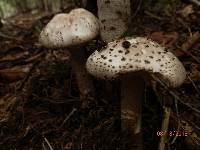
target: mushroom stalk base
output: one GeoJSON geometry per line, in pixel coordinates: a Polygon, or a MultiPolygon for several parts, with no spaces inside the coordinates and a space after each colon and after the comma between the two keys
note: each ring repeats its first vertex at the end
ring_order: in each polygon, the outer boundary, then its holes
{"type": "Polygon", "coordinates": [[[74,48],[70,51],[71,55],[71,59],[72,69],[74,70],[80,94],[80,97],[83,99],[93,96],[94,96],[94,88],[91,76],[87,73],[85,66],[86,60],[87,59],[85,51],[79,47],[80,48],[74,48]]]}
{"type": "MultiPolygon", "coordinates": [[[[125,75],[122,77],[121,86],[121,124],[122,128],[124,128],[130,130],[134,137],[137,134],[141,135],[141,127],[142,103],[144,87],[144,83],[143,79],[137,76],[134,76],[130,74],[131,75],[125,75]]],[[[137,144],[142,144],[142,137],[140,136],[136,138],[137,140],[137,144]]]]}

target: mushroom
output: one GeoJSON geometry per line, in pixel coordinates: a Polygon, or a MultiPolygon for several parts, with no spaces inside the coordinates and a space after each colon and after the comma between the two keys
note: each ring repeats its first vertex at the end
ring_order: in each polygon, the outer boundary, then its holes
{"type": "Polygon", "coordinates": [[[176,87],[182,84],[186,76],[186,72],[182,64],[173,54],[163,47],[155,42],[149,39],[143,37],[139,37],[133,38],[127,37],[122,39],[114,41],[110,43],[104,48],[100,50],[95,51],[88,59],[86,63],[86,67],[89,73],[94,76],[101,79],[110,80],[118,78],[122,79],[121,80],[121,112],[122,126],[130,130],[134,135],[140,133],[141,127],[141,113],[142,99],[144,87],[144,82],[151,77],[151,74],[160,78],[165,81],[168,86],[172,87],[176,87]]]}
{"type": "Polygon", "coordinates": [[[69,50],[71,54],[71,58],[72,68],[74,69],[80,93],[82,97],[86,97],[93,93],[93,86],[91,78],[87,73],[85,67],[86,57],[86,53],[83,47],[83,45],[90,41],[99,35],[99,24],[98,20],[93,14],[86,10],[82,8],[72,10],[69,14],[62,13],[55,15],[51,21],[45,27],[40,34],[39,41],[42,45],[48,48],[69,48],[69,50]]]}

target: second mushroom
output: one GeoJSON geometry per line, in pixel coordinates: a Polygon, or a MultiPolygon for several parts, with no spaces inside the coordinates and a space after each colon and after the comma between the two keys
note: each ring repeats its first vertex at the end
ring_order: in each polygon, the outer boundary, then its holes
{"type": "Polygon", "coordinates": [[[53,18],[46,26],[42,31],[39,38],[39,42],[44,46],[48,48],[68,48],[70,52],[71,56],[72,69],[73,68],[74,69],[79,89],[80,93],[82,97],[86,97],[91,94],[94,89],[93,86],[92,81],[90,77],[87,73],[85,67],[86,57],[86,53],[83,47],[86,43],[91,41],[93,39],[98,36],[99,32],[99,22],[98,20],[93,14],[86,10],[82,8],[72,10],[69,14],[62,13],[55,15],[53,18]]]}
{"type": "Polygon", "coordinates": [[[173,54],[163,47],[155,42],[146,38],[140,37],[135,38],[126,38],[109,43],[106,48],[96,51],[87,59],[86,67],[89,73],[99,78],[107,80],[112,79],[120,78],[121,82],[121,112],[122,126],[131,130],[134,135],[141,133],[141,112],[142,100],[144,88],[144,82],[151,77],[151,74],[156,74],[160,78],[165,81],[168,86],[172,87],[176,87],[182,84],[186,76],[186,72],[182,64],[173,54]]]}

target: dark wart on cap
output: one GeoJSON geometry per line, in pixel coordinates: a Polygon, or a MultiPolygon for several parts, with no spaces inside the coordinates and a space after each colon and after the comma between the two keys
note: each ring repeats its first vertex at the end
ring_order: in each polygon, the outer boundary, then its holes
{"type": "Polygon", "coordinates": [[[122,47],[123,47],[127,49],[131,46],[131,43],[130,42],[125,40],[126,41],[122,42],[122,47]]]}
{"type": "Polygon", "coordinates": [[[106,48],[101,51],[95,51],[89,58],[86,63],[86,67],[89,73],[99,78],[103,78],[112,79],[117,77],[121,74],[143,70],[149,73],[159,73],[168,84],[173,87],[176,87],[182,84],[185,79],[186,75],[185,69],[180,61],[170,52],[160,45],[153,41],[143,37],[138,37],[136,38],[127,38],[115,41],[108,44],[106,48]],[[107,64],[101,67],[98,62],[104,62],[107,64]],[[138,45],[136,47],[132,45],[138,45]],[[102,55],[104,56],[102,59],[102,55]],[[128,53],[127,51],[128,48],[128,53]]]}

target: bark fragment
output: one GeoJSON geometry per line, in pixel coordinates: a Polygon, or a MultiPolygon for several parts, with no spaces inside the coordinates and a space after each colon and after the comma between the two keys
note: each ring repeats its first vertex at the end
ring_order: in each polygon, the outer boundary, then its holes
{"type": "Polygon", "coordinates": [[[125,34],[127,30],[131,12],[130,5],[130,0],[97,0],[98,12],[98,16],[100,21],[100,25],[101,37],[103,41],[109,42],[113,40],[121,37],[125,34]]]}

